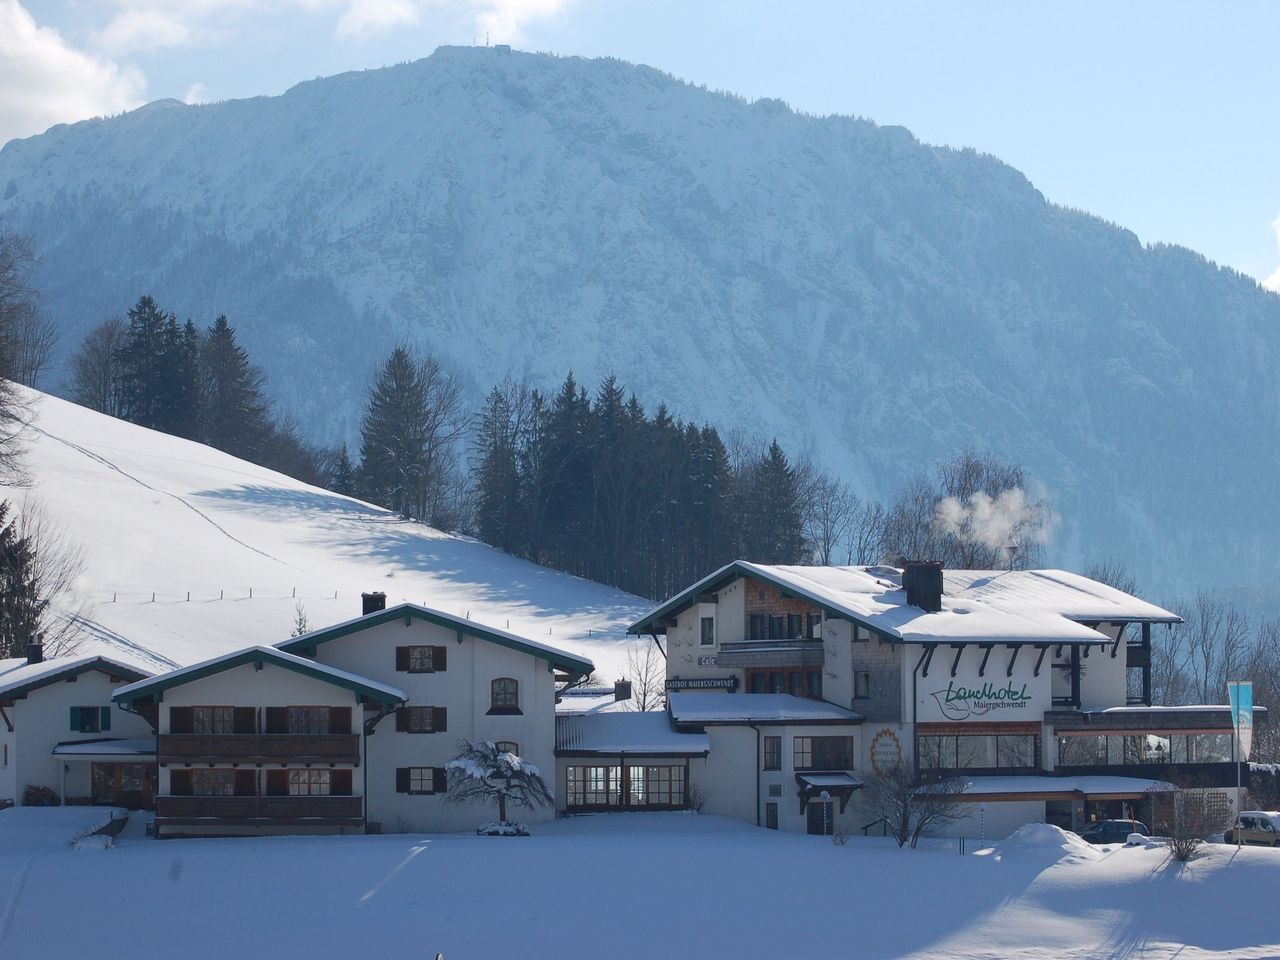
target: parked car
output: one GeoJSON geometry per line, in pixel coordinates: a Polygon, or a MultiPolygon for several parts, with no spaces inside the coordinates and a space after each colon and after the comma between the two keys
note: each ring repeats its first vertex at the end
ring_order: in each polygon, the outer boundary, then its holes
{"type": "Polygon", "coordinates": [[[1138,834],[1142,836],[1151,836],[1148,827],[1137,820],[1119,819],[1097,821],[1083,830],[1079,835],[1086,841],[1093,844],[1124,843],[1130,834],[1138,834]]]}
{"type": "MultiPolygon", "coordinates": [[[[1242,811],[1238,825],[1241,843],[1271,846],[1280,846],[1280,811],[1258,811],[1242,811]]],[[[1224,839],[1225,843],[1236,843],[1236,827],[1225,831],[1224,839]]]]}

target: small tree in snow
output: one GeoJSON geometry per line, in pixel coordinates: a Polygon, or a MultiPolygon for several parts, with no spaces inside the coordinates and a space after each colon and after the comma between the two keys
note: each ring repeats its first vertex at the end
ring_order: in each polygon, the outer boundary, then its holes
{"type": "Polygon", "coordinates": [[[458,754],[446,764],[448,787],[445,798],[447,802],[466,803],[498,803],[500,823],[508,824],[508,803],[533,809],[539,806],[553,804],[553,798],[537,767],[515,754],[499,750],[495,742],[461,740],[458,754]]]}
{"type": "Polygon", "coordinates": [[[295,602],[295,617],[294,626],[290,636],[293,637],[299,637],[304,635],[309,632],[309,626],[308,619],[301,601],[295,602]]]}
{"type": "Polygon", "coordinates": [[[961,778],[931,776],[915,770],[908,764],[899,764],[871,779],[862,793],[861,806],[869,814],[884,820],[888,835],[893,837],[900,847],[908,845],[914,849],[927,829],[940,827],[962,818],[967,811],[963,796],[965,783],[961,778]]]}

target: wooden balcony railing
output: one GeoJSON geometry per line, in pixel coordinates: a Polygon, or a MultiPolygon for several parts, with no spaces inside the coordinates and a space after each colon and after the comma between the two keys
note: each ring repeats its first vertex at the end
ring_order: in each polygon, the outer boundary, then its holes
{"type": "Polygon", "coordinates": [[[310,819],[333,820],[360,820],[362,816],[362,797],[354,796],[165,796],[156,798],[156,819],[217,819],[237,821],[258,820],[295,820],[310,819]]]}
{"type": "Polygon", "coordinates": [[[345,763],[358,764],[360,759],[359,736],[354,734],[234,734],[214,735],[171,734],[159,736],[157,759],[159,763],[345,763]]]}

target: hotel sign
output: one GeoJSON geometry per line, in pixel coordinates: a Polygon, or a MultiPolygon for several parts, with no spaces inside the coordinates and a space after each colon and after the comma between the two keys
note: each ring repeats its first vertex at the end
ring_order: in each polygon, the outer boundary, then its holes
{"type": "Polygon", "coordinates": [[[1009,711],[1026,711],[1033,699],[1027,684],[1010,681],[995,683],[984,681],[977,685],[969,686],[949,680],[945,688],[931,692],[940,712],[947,720],[960,721],[983,718],[999,720],[1010,719],[1009,711]]]}
{"type": "Polygon", "coordinates": [[[735,691],[738,685],[738,677],[731,676],[722,678],[690,678],[686,679],[674,678],[666,680],[666,690],[670,691],[693,690],[724,690],[735,691]]]}

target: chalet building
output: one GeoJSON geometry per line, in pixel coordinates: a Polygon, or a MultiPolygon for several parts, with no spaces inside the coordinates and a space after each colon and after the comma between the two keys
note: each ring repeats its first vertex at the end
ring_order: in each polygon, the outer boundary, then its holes
{"type": "MultiPolygon", "coordinates": [[[[691,761],[685,783],[705,797],[705,809],[770,827],[821,832],[866,828],[850,800],[867,779],[899,764],[936,775],[963,775],[972,816],[950,828],[955,834],[1001,836],[1027,822],[1044,820],[1075,830],[1093,819],[1133,815],[1159,824],[1177,787],[1207,789],[1223,805],[1233,804],[1236,770],[1229,708],[1215,705],[1170,709],[1151,706],[1150,669],[1153,625],[1178,623],[1177,615],[1105,585],[1064,571],[944,571],[938,564],[914,563],[905,568],[768,566],[738,561],[697,582],[632,625],[630,633],[649,636],[666,651],[669,729],[708,737],[705,757],[691,761]]],[[[609,747],[622,754],[627,739],[615,728],[609,747]]]]}
{"type": "MultiPolygon", "coordinates": [[[[115,692],[115,703],[155,724],[157,777],[156,830],[159,836],[461,830],[494,817],[494,811],[443,803],[446,764],[457,752],[460,739],[493,740],[550,772],[555,767],[555,688],[590,674],[592,662],[478,623],[410,603],[387,608],[382,594],[366,595],[364,616],[269,647],[253,647],[125,686],[115,692]]],[[[555,815],[549,810],[532,812],[528,820],[555,815]]]]}
{"type": "Polygon", "coordinates": [[[147,675],[133,667],[100,656],[43,658],[40,645],[31,645],[27,658],[0,660],[0,807],[21,803],[28,788],[46,788],[63,804],[106,803],[137,808],[149,806],[154,788],[154,737],[149,723],[112,705],[112,692],[122,684],[143,679],[147,675]]]}

